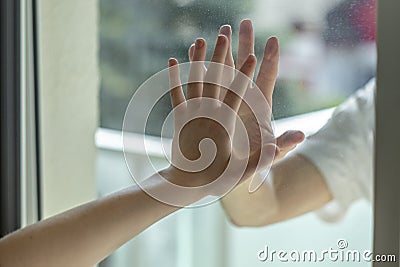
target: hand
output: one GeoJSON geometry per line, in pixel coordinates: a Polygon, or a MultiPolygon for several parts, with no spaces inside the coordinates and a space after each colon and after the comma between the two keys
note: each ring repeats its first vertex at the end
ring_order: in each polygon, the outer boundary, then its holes
{"type": "MultiPolygon", "coordinates": [[[[187,85],[187,100],[184,96],[179,76],[179,66],[176,59],[170,59],[169,64],[171,101],[174,109],[174,135],[173,139],[171,165],[169,169],[168,176],[172,182],[181,186],[192,187],[206,185],[221,180],[222,182],[216,183],[208,193],[215,195],[221,195],[228,192],[236,183],[240,182],[253,175],[260,164],[269,164],[272,160],[275,146],[260,146],[256,149],[249,150],[245,158],[233,149],[235,142],[232,137],[240,128],[237,124],[237,113],[241,105],[243,96],[248,88],[256,66],[256,59],[254,55],[247,55],[240,69],[229,84],[229,91],[220,86],[227,68],[224,64],[230,47],[228,38],[223,35],[219,35],[209,68],[205,72],[203,63],[206,53],[206,42],[202,39],[197,39],[190,69],[191,74],[200,77],[203,82],[192,82],[187,85]]],[[[244,126],[242,132],[246,132],[244,126]]]]}
{"type": "MultiPolygon", "coordinates": [[[[257,150],[260,146],[261,136],[271,135],[270,123],[270,114],[272,107],[272,96],[277,76],[279,57],[279,47],[277,37],[272,37],[268,39],[265,47],[263,59],[260,68],[256,81],[256,85],[266,98],[267,102],[259,101],[258,106],[249,108],[243,100],[238,112],[240,117],[244,123],[249,136],[251,150],[257,150]],[[260,112],[270,111],[265,114],[265,119],[258,122],[254,113],[254,112],[260,112]]],[[[243,20],[240,25],[239,36],[239,42],[237,60],[236,66],[240,68],[243,64],[247,56],[254,53],[254,36],[252,24],[250,20],[243,20]]],[[[277,150],[275,154],[274,163],[282,159],[285,155],[296,147],[300,143],[304,140],[304,134],[300,131],[289,130],[274,140],[277,146],[277,150]]],[[[220,34],[226,35],[230,43],[225,61],[225,64],[233,68],[235,67],[231,47],[232,33],[230,25],[225,25],[220,28],[220,34]]],[[[224,72],[224,80],[232,81],[234,74],[233,69],[226,68],[227,72],[224,72]]],[[[193,56],[196,49],[193,44],[189,50],[189,57],[191,61],[198,60],[193,56]]],[[[246,90],[246,98],[254,97],[255,92],[251,90],[246,90]]]]}

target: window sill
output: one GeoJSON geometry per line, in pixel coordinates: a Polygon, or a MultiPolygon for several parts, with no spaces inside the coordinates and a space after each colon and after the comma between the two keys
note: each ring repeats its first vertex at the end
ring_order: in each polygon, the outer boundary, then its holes
{"type": "MultiPolygon", "coordinates": [[[[145,136],[145,143],[146,151],[141,144],[142,144],[144,136],[142,134],[132,133],[124,133],[126,142],[127,144],[123,148],[122,133],[123,132],[104,128],[98,128],[95,135],[95,144],[98,149],[122,152],[123,151],[134,154],[145,155],[161,158],[164,158],[164,151],[170,151],[171,143],[171,138],[161,138],[154,136],[145,136]]],[[[275,121],[275,134],[279,135],[290,129],[299,130],[303,131],[307,136],[319,130],[331,116],[334,108],[317,111],[295,116],[275,121]]]]}

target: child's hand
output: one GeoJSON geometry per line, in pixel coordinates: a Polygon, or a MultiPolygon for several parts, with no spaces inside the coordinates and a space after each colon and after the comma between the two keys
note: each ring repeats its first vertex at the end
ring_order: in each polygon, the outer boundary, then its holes
{"type": "Polygon", "coordinates": [[[178,61],[174,59],[170,59],[169,63],[171,98],[174,110],[174,124],[175,128],[172,151],[172,163],[169,169],[169,177],[172,182],[181,186],[192,187],[208,185],[204,187],[208,194],[222,195],[238,183],[251,176],[262,165],[267,165],[271,163],[275,150],[275,145],[260,145],[254,149],[250,150],[245,126],[240,127],[238,111],[241,106],[243,96],[248,88],[255,71],[256,59],[254,55],[249,54],[229,85],[223,81],[223,75],[229,67],[224,65],[229,47],[229,39],[223,35],[219,35],[212,59],[207,71],[204,70],[205,50],[206,42],[202,39],[197,39],[190,71],[190,75],[197,78],[190,79],[187,87],[187,100],[180,84],[178,61]],[[245,139],[232,138],[239,132],[246,135],[245,139]],[[245,151],[238,151],[231,148],[237,146],[238,141],[241,145],[245,151]],[[189,82],[194,81],[203,81],[201,82],[189,82]]]}

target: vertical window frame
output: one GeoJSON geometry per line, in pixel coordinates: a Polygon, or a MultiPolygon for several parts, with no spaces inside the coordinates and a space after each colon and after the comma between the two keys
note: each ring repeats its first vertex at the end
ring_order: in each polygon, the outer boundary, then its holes
{"type": "Polygon", "coordinates": [[[399,88],[400,80],[400,76],[398,72],[398,60],[400,57],[400,35],[396,27],[400,21],[398,14],[398,10],[400,10],[400,2],[396,0],[381,0],[377,2],[378,4],[378,23],[377,27],[378,39],[377,45],[378,51],[377,82],[377,88],[375,104],[376,116],[375,157],[375,179],[374,190],[375,194],[374,205],[374,251],[375,255],[395,255],[397,262],[374,262],[373,267],[384,266],[398,266],[399,256],[399,228],[400,224],[399,219],[400,212],[399,207],[399,198],[398,191],[400,187],[400,167],[398,153],[400,146],[400,142],[398,138],[400,135],[400,126],[398,123],[398,116],[400,113],[400,93],[399,88]]]}
{"type": "Polygon", "coordinates": [[[21,29],[20,20],[21,17],[20,0],[4,0],[0,2],[0,18],[1,22],[0,39],[0,82],[1,94],[0,98],[1,118],[0,125],[1,138],[0,199],[0,234],[3,236],[17,229],[21,226],[21,203],[20,199],[21,167],[20,139],[21,135],[20,114],[21,73],[20,68],[21,51],[20,40],[21,29]]]}

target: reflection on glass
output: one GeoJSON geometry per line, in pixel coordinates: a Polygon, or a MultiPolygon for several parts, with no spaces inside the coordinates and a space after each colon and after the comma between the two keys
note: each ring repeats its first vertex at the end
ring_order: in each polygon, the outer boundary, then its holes
{"type": "MultiPolygon", "coordinates": [[[[222,24],[231,24],[235,33],[242,18],[249,18],[254,21],[256,41],[256,55],[261,56],[267,36],[275,35],[279,37],[281,48],[280,74],[274,98],[274,115],[276,119],[336,105],[352,92],[364,84],[375,74],[375,0],[328,1],[314,0],[303,1],[301,5],[295,4],[291,1],[259,0],[244,1],[236,0],[227,2],[219,0],[192,1],[188,0],[163,1],[121,0],[110,1],[100,0],[100,57],[101,79],[101,127],[121,129],[124,111],[132,94],[148,77],[165,68],[168,57],[174,56],[181,62],[187,61],[187,50],[196,37],[204,37],[209,42],[208,51],[213,47],[217,30],[222,24]]],[[[156,105],[153,117],[147,133],[160,136],[159,126],[170,110],[169,98],[165,97],[156,105]]],[[[233,47],[236,52],[238,34],[234,34],[233,47]]]]}
{"type": "MultiPolygon", "coordinates": [[[[280,39],[281,55],[279,74],[274,96],[274,118],[278,119],[338,105],[356,90],[366,84],[375,74],[376,55],[375,48],[375,0],[304,0],[300,2],[289,0],[253,0],[249,1],[195,0],[146,1],[142,0],[100,0],[100,17],[101,127],[121,130],[124,113],[130,98],[138,87],[153,74],[165,68],[169,57],[175,57],[181,62],[188,61],[187,50],[197,36],[208,40],[208,51],[212,50],[219,27],[224,24],[231,24],[233,29],[233,50],[237,52],[237,34],[240,21],[248,17],[255,23],[255,52],[258,59],[262,55],[266,39],[273,34],[280,39]]],[[[350,249],[370,249],[372,216],[370,204],[365,201],[357,201],[350,209],[343,221],[332,224],[322,221],[313,213],[282,223],[262,228],[247,228],[238,230],[224,220],[226,216],[218,204],[195,210],[186,210],[161,222],[123,248],[121,254],[104,261],[101,266],[195,266],[258,266],[263,265],[280,266],[286,263],[261,263],[256,254],[268,244],[270,249],[299,250],[314,249],[319,252],[330,247],[338,248],[339,241],[346,242],[350,249]]],[[[169,97],[165,96],[157,104],[151,115],[146,134],[159,136],[162,123],[171,109],[169,97]]],[[[104,164],[100,164],[99,179],[107,180],[104,170],[124,176],[123,170],[109,166],[111,161],[105,159],[109,157],[114,159],[115,155],[103,152],[100,157],[104,164]]],[[[138,174],[148,171],[143,164],[143,155],[135,155],[138,174]]],[[[366,266],[365,262],[356,263],[350,262],[339,265],[352,266],[366,266]]],[[[310,122],[310,116],[297,124],[317,124],[316,120],[310,122]]],[[[343,151],[335,152],[334,158],[339,161],[343,151]]],[[[329,213],[320,212],[320,216],[329,218],[329,213]]],[[[303,262],[295,266],[309,266],[309,262],[303,262]]],[[[161,167],[166,162],[156,157],[161,167]]]]}

